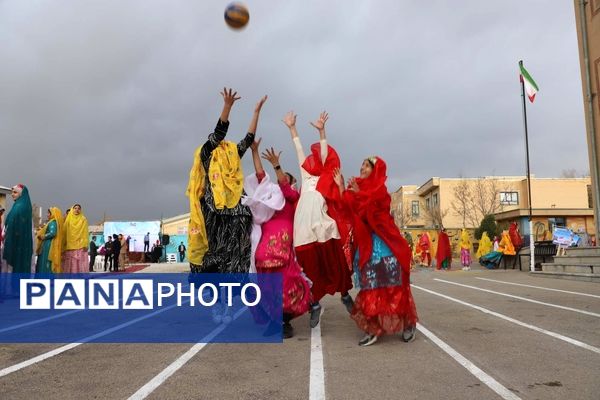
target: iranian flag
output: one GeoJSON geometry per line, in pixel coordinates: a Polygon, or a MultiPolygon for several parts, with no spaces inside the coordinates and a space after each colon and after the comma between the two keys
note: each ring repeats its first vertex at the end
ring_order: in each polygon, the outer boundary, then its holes
{"type": "Polygon", "coordinates": [[[535,96],[539,89],[537,85],[531,76],[528,72],[524,67],[522,61],[519,62],[520,72],[520,80],[524,83],[525,91],[531,103],[533,103],[535,96]]]}

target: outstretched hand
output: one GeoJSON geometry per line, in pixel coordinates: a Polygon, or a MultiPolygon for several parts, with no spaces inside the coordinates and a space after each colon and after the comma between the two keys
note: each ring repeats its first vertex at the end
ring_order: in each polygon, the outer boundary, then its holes
{"type": "Polygon", "coordinates": [[[339,187],[343,188],[344,186],[344,179],[339,168],[335,168],[333,172],[333,177],[335,182],[339,187]]]}
{"type": "Polygon", "coordinates": [[[254,142],[250,145],[252,151],[254,152],[258,152],[259,147],[262,140],[262,138],[258,138],[257,141],[255,138],[254,142]]]}
{"type": "Polygon", "coordinates": [[[268,96],[266,95],[259,100],[255,107],[254,113],[258,113],[260,112],[262,107],[268,98],[268,96]]]}
{"type": "Polygon", "coordinates": [[[329,117],[327,112],[323,111],[315,122],[310,122],[311,125],[318,130],[321,131],[325,129],[325,125],[329,117]]]}
{"type": "Polygon", "coordinates": [[[293,111],[289,111],[284,117],[282,121],[285,123],[288,128],[292,128],[296,123],[296,115],[293,111]]]}
{"type": "Polygon", "coordinates": [[[277,154],[273,148],[272,146],[270,149],[266,149],[266,151],[262,153],[261,157],[269,162],[274,167],[280,165],[279,160],[279,158],[282,152],[280,150],[277,154]]]}
{"type": "Polygon", "coordinates": [[[224,88],[222,92],[220,92],[223,98],[225,106],[232,107],[235,101],[239,100],[242,97],[236,97],[238,92],[234,92],[233,89],[229,88],[230,89],[224,88]]]}
{"type": "Polygon", "coordinates": [[[348,189],[352,191],[357,192],[360,190],[355,177],[351,177],[349,180],[348,187],[348,189]]]}

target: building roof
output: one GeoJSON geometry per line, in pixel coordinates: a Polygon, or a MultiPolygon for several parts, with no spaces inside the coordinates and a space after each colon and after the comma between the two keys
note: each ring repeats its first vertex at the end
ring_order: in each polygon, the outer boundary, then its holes
{"type": "Polygon", "coordinates": [[[0,186],[0,193],[8,194],[11,193],[12,189],[8,187],[2,186],[0,186]]]}
{"type": "MultiPolygon", "coordinates": [[[[562,217],[573,216],[578,217],[589,216],[593,216],[593,209],[589,208],[534,208],[532,211],[532,216],[537,217],[562,217]]],[[[529,209],[516,209],[497,213],[495,215],[496,220],[501,221],[529,216],[529,209]]]]}
{"type": "Polygon", "coordinates": [[[179,215],[172,217],[166,218],[162,220],[163,225],[166,224],[175,222],[183,220],[186,220],[190,218],[190,213],[187,213],[179,215]]]}

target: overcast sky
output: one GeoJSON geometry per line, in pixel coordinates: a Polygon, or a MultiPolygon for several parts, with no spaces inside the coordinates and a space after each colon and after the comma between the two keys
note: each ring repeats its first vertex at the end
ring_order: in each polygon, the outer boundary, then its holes
{"type": "MultiPolygon", "coordinates": [[[[517,63],[521,58],[540,88],[534,104],[528,106],[532,172],[543,177],[559,176],[563,169],[589,171],[573,1],[519,0],[489,1],[330,0],[248,1],[250,23],[243,31],[233,31],[224,24],[223,11],[229,1],[205,0],[48,0],[0,0],[0,185],[27,184],[34,203],[64,208],[77,201],[93,224],[105,214],[112,220],[152,220],[187,212],[186,185],[194,151],[214,128],[223,102],[218,92],[225,86],[236,88],[242,97],[232,110],[229,139],[237,141],[245,134],[255,102],[264,94],[269,94],[257,131],[264,143],[283,150],[283,166],[298,176],[298,167],[289,134],[281,119],[287,110],[297,111],[299,132],[306,150],[318,136],[309,124],[323,109],[331,113],[327,129],[329,142],[338,150],[346,177],[357,173],[364,157],[376,154],[387,160],[390,192],[405,184],[422,184],[431,176],[521,175],[525,173],[523,127],[517,63]]],[[[249,151],[244,160],[245,173],[253,172],[249,151]]]]}

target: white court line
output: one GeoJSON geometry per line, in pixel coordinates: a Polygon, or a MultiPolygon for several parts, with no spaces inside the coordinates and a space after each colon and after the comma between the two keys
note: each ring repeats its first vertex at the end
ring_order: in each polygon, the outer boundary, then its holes
{"type": "Polygon", "coordinates": [[[515,319],[507,316],[476,305],[468,303],[458,299],[424,288],[411,284],[412,287],[416,288],[429,293],[480,311],[487,314],[500,318],[518,325],[555,338],[596,353],[600,355],[600,348],[587,344],[575,339],[550,331],[538,327],[515,319]]]}
{"type": "Polygon", "coordinates": [[[520,398],[474,364],[463,356],[450,346],[418,322],[417,325],[418,330],[449,355],[478,379],[505,400],[520,400],[520,398]]]}
{"type": "Polygon", "coordinates": [[[542,287],[538,286],[530,285],[504,281],[497,280],[486,278],[476,277],[476,279],[505,284],[513,285],[538,289],[558,292],[577,295],[598,298],[600,298],[600,295],[596,295],[578,292],[562,290],[558,289],[542,287]]]}
{"type": "MultiPolygon", "coordinates": [[[[82,339],[80,340],[58,348],[42,354],[30,359],[6,368],[0,370],[0,378],[22,369],[72,349],[80,345],[107,335],[139,322],[164,312],[177,306],[177,304],[172,305],[156,311],[150,314],[139,317],[125,323],[118,325],[82,339]]],[[[189,302],[189,300],[182,302],[183,303],[189,302]]]]}
{"type": "Polygon", "coordinates": [[[2,333],[34,325],[56,319],[60,318],[76,313],[80,312],[85,310],[74,310],[67,312],[63,313],[49,317],[47,317],[32,321],[15,325],[0,329],[0,333],[2,333]]]}
{"type": "Polygon", "coordinates": [[[565,310],[575,312],[600,318],[600,314],[574,308],[558,305],[556,304],[543,302],[519,296],[512,295],[504,293],[469,285],[462,284],[437,278],[433,280],[468,288],[485,292],[499,295],[512,298],[518,299],[524,301],[547,306],[565,310]]]}
{"type": "MultiPolygon", "coordinates": [[[[223,322],[222,324],[202,339],[202,342],[197,343],[147,383],[142,387],[138,391],[128,398],[128,400],[141,400],[146,398],[160,386],[170,377],[183,366],[193,357],[207,345],[210,341],[227,327],[223,322]]],[[[233,320],[236,320],[243,312],[247,310],[247,307],[243,307],[233,315],[233,320]]]]}
{"type": "MultiPolygon", "coordinates": [[[[320,321],[316,327],[311,329],[311,344],[310,367],[309,392],[309,400],[325,400],[325,391],[323,354],[322,350],[321,325],[320,321]]],[[[323,315],[324,307],[321,311],[321,316],[323,315]]]]}

